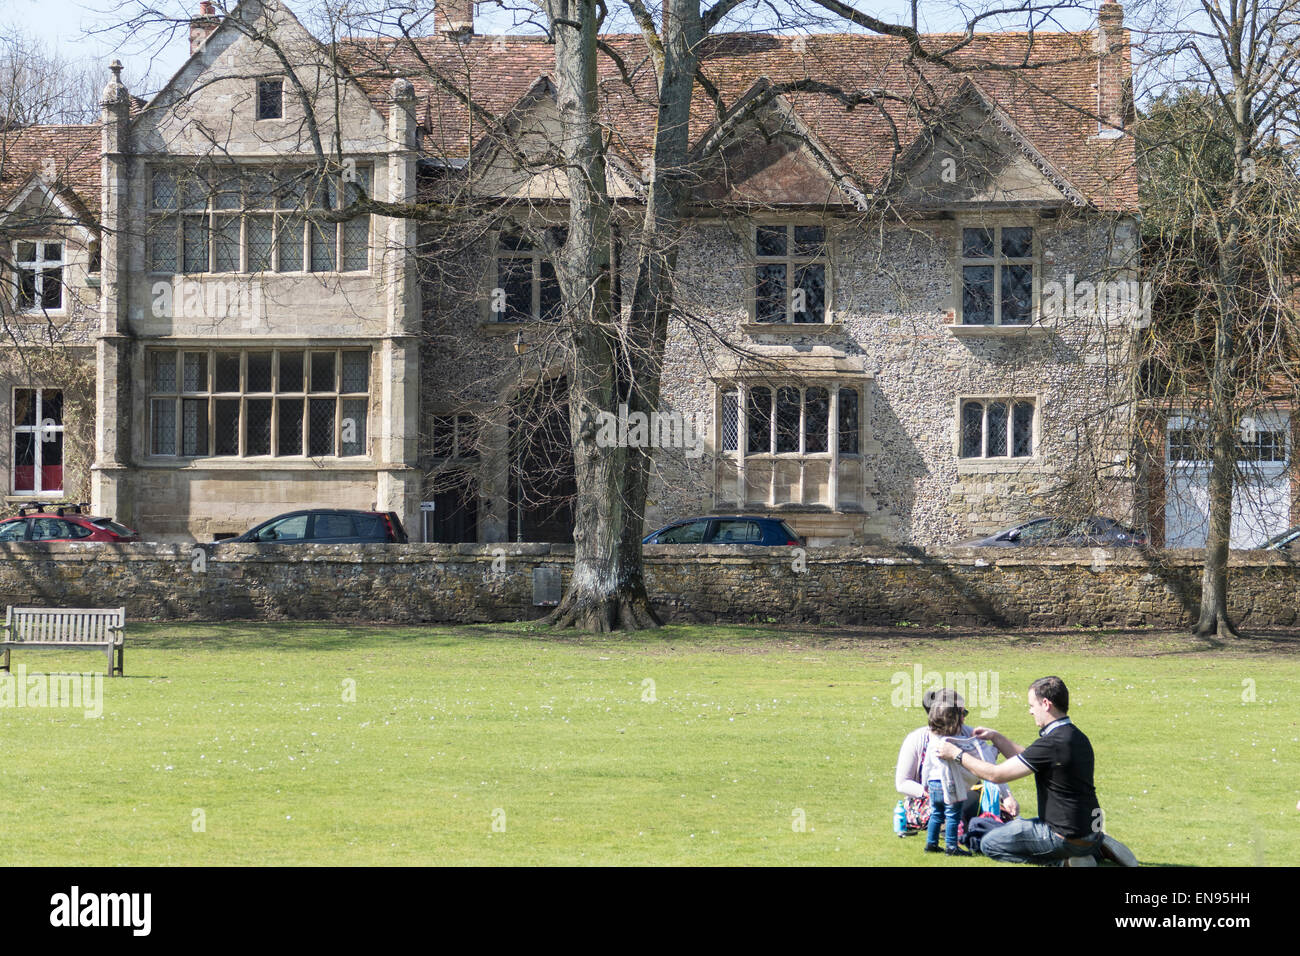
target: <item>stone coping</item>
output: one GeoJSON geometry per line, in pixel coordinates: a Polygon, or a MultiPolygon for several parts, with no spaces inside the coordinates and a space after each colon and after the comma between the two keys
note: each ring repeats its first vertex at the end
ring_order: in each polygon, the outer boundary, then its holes
{"type": "MultiPolygon", "coordinates": [[[[200,547],[212,562],[289,563],[295,562],[383,563],[438,562],[460,557],[490,561],[499,556],[545,558],[567,564],[573,560],[573,545],[539,543],[286,545],[279,544],[143,543],[114,544],[63,542],[47,543],[26,542],[19,544],[0,543],[0,563],[48,560],[123,563],[134,561],[189,561],[200,547]]],[[[1200,567],[1204,561],[1203,549],[1144,550],[1133,548],[1054,548],[1032,549],[943,547],[932,549],[853,545],[803,549],[809,565],[852,563],[919,566],[941,564],[972,567],[1071,566],[1087,565],[1100,572],[1107,564],[1128,567],[1200,567]]],[[[657,565],[694,560],[710,563],[731,559],[740,562],[786,565],[794,559],[795,548],[739,545],[680,546],[650,545],[644,547],[645,563],[657,565]]],[[[1300,559],[1279,551],[1230,551],[1229,567],[1296,567],[1300,559]]]]}

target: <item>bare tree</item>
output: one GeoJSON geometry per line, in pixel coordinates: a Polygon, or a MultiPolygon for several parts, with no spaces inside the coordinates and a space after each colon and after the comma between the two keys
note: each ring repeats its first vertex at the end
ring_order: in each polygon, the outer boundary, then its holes
{"type": "Polygon", "coordinates": [[[0,126],[13,127],[40,124],[83,124],[96,122],[99,113],[98,97],[103,85],[101,71],[50,51],[47,45],[27,34],[0,35],[0,126]]]}
{"type": "MultiPolygon", "coordinates": [[[[1208,461],[1208,535],[1196,635],[1220,637],[1237,633],[1229,614],[1228,554],[1233,534],[1234,504],[1259,493],[1261,467],[1285,460],[1292,440],[1290,414],[1297,396],[1296,359],[1300,322],[1296,295],[1297,253],[1300,249],[1300,194],[1295,147],[1300,104],[1300,6],[1293,0],[1243,0],[1226,6],[1206,1],[1157,8],[1139,43],[1153,95],[1137,134],[1144,173],[1144,270],[1155,284],[1164,315],[1149,329],[1142,368],[1145,397],[1161,425],[1157,441],[1165,442],[1164,420],[1180,415],[1182,426],[1168,431],[1172,456],[1187,462],[1208,461]]],[[[1166,478],[1166,494],[1176,493],[1166,478]]]]}

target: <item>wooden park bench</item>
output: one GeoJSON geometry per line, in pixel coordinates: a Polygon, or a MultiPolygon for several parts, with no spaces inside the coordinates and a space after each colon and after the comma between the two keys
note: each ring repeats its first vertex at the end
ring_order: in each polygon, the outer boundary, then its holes
{"type": "Polygon", "coordinates": [[[3,671],[10,671],[10,649],[23,647],[74,648],[105,648],[108,660],[108,676],[123,675],[123,635],[125,609],[64,609],[17,607],[9,606],[4,626],[4,639],[0,644],[3,649],[3,671]]]}

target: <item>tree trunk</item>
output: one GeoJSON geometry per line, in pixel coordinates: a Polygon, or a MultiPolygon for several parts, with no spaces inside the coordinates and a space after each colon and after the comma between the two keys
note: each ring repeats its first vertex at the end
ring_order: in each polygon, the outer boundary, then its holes
{"type": "MultiPolygon", "coordinates": [[[[1216,292],[1215,338],[1210,380],[1210,418],[1211,470],[1208,481],[1210,519],[1202,581],[1200,616],[1193,633],[1199,637],[1228,637],[1237,635],[1237,629],[1228,616],[1228,568],[1234,483],[1238,456],[1236,311],[1244,298],[1237,287],[1242,275],[1237,208],[1240,202],[1239,190],[1234,188],[1229,202],[1226,231],[1217,251],[1218,282],[1216,292]]],[[[1242,149],[1238,146],[1238,168],[1242,149]]]]}
{"type": "Polygon", "coordinates": [[[546,620],[553,625],[601,631],[655,627],[661,624],[646,592],[641,542],[652,461],[650,447],[600,447],[595,417],[601,410],[615,415],[619,404],[648,415],[658,409],[661,375],[683,212],[689,197],[689,117],[702,30],[698,0],[669,0],[664,28],[664,67],[660,78],[655,145],[645,217],[636,244],[636,276],[628,322],[611,311],[609,293],[610,228],[602,143],[595,122],[595,15],[593,5],[579,1],[566,16],[584,23],[582,50],[571,49],[556,39],[561,108],[567,131],[577,130],[578,110],[566,111],[571,101],[587,103],[582,136],[568,133],[565,148],[571,198],[569,245],[566,249],[566,303],[596,289],[574,314],[574,368],[571,401],[578,497],[575,513],[575,556],[572,582],[560,605],[546,620]],[[586,250],[573,246],[586,233],[601,261],[582,262],[586,250]]]}
{"type": "Polygon", "coordinates": [[[597,119],[597,13],[594,0],[552,0],[552,22],[555,26],[558,102],[562,123],[562,145],[570,203],[569,235],[557,271],[572,337],[569,399],[577,494],[574,509],[574,565],[570,587],[547,623],[599,632],[654,627],[661,623],[651,606],[645,588],[640,546],[646,489],[646,450],[600,441],[601,413],[617,416],[619,403],[629,403],[634,360],[611,301],[611,243],[610,202],[605,175],[605,151],[597,119]]]}
{"type": "Polygon", "coordinates": [[[1230,410],[1229,405],[1215,407],[1215,421],[1212,429],[1213,447],[1208,489],[1210,508],[1210,524],[1202,579],[1200,617],[1193,633],[1199,637],[1235,637],[1237,632],[1227,613],[1228,585],[1227,581],[1234,477],[1236,462],[1236,433],[1229,416],[1227,423],[1220,421],[1230,410]]]}

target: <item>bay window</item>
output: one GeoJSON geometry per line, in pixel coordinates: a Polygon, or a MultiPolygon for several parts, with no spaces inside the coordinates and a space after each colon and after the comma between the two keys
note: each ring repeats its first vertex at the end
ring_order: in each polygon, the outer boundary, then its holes
{"type": "MultiPolygon", "coordinates": [[[[313,221],[312,212],[340,208],[353,198],[346,191],[347,183],[337,176],[318,177],[307,167],[263,167],[206,170],[152,169],[150,179],[148,241],[148,268],[155,273],[353,272],[369,270],[370,217],[365,215],[340,223],[313,221]]],[[[369,195],[371,174],[369,167],[356,167],[356,188],[369,195]]]]}
{"type": "Polygon", "coordinates": [[[832,508],[857,503],[862,464],[859,459],[862,389],[833,382],[796,384],[744,382],[723,387],[718,396],[718,447],[720,452],[716,491],[719,506],[758,506],[808,505],[832,508]]]}
{"type": "Polygon", "coordinates": [[[264,349],[155,349],[148,353],[150,455],[173,457],[239,456],[244,457],[353,457],[367,454],[370,350],[353,349],[264,349]]]}

